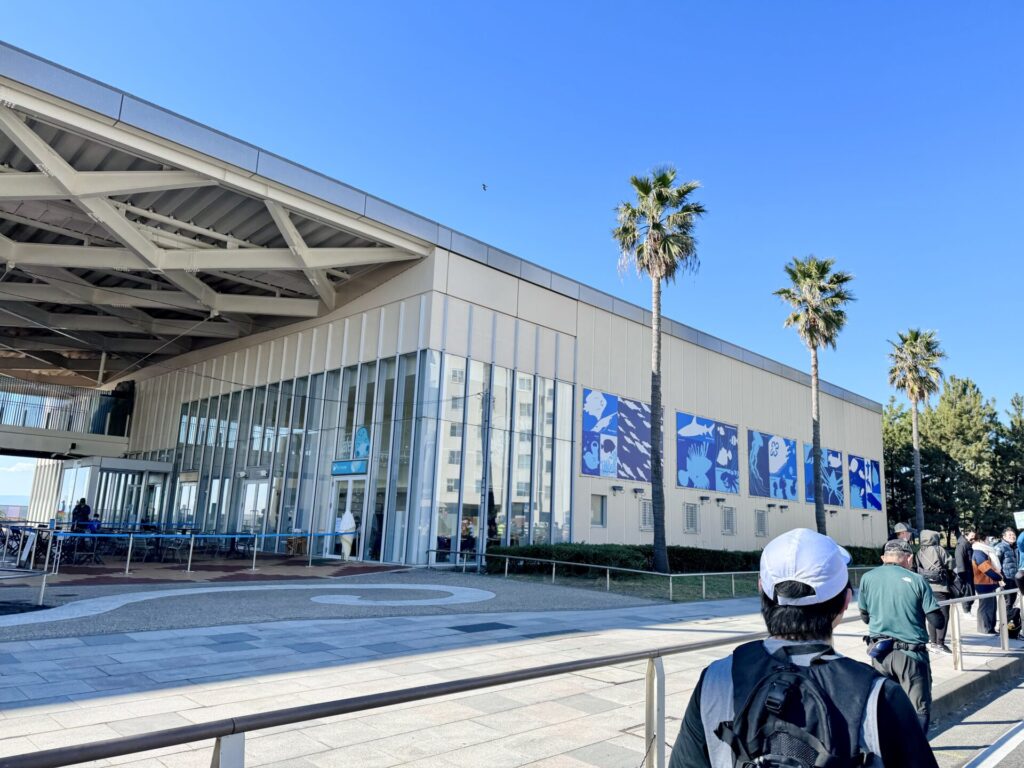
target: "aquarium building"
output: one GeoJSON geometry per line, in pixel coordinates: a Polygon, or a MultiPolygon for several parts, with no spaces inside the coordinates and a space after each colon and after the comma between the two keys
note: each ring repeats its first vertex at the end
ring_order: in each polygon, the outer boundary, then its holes
{"type": "MultiPolygon", "coordinates": [[[[23,386],[38,387],[38,414],[52,386],[115,398],[120,427],[112,433],[109,418],[92,418],[87,441],[47,414],[32,455],[42,455],[31,513],[41,519],[63,515],[84,495],[108,524],[212,532],[252,532],[312,538],[317,555],[340,557],[347,534],[354,556],[370,561],[421,563],[479,554],[496,545],[574,541],[636,543],[651,541],[649,311],[558,274],[556,264],[534,264],[208,127],[11,47],[0,45],[0,254],[9,269],[0,300],[0,371],[23,386]]],[[[663,325],[666,512],[669,543],[723,549],[753,549],[787,528],[813,525],[808,377],[803,372],[668,319],[663,325]]],[[[880,405],[837,386],[822,383],[823,469],[829,530],[843,544],[879,544],[886,539],[880,405]]],[[[263,548],[283,549],[288,539],[266,538],[263,548]]]]}

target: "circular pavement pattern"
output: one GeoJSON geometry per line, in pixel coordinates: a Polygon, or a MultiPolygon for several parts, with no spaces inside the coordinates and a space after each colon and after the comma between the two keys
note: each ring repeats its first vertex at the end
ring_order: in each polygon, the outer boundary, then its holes
{"type": "Polygon", "coordinates": [[[363,592],[380,590],[385,593],[395,590],[438,593],[437,597],[405,599],[378,599],[359,594],[318,595],[311,598],[312,602],[352,606],[438,606],[481,602],[493,599],[496,595],[488,590],[445,585],[409,584],[378,584],[353,583],[349,584],[309,584],[293,585],[271,584],[205,587],[117,594],[68,603],[46,610],[4,616],[0,616],[0,628],[69,620],[94,616],[109,612],[130,604],[165,598],[214,593],[295,590],[322,590],[363,592]]]}

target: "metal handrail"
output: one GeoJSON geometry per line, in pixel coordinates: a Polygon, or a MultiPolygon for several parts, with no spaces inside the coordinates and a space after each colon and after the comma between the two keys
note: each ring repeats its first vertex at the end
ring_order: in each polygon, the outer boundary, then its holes
{"type": "MultiPolygon", "coordinates": [[[[136,735],[0,758],[0,768],[51,768],[113,757],[213,738],[220,738],[264,729],[477,690],[498,686],[645,660],[649,662],[667,656],[719,647],[769,637],[767,632],[733,634],[726,637],[650,650],[602,656],[404,689],[282,709],[201,723],[136,735]]],[[[660,688],[664,694],[664,675],[662,670],[660,688]]],[[[664,750],[664,733],[659,733],[660,743],[664,750]]]]}
{"type": "MultiPolygon", "coordinates": [[[[244,764],[244,734],[248,732],[434,698],[449,695],[638,661],[647,661],[646,698],[646,743],[649,747],[643,764],[649,768],[665,768],[665,674],[661,661],[663,657],[766,638],[768,633],[764,631],[730,635],[726,637],[650,650],[610,655],[488,675],[247,715],[95,742],[0,758],[0,768],[54,768],[209,739],[217,739],[212,768],[242,768],[244,764]]],[[[1006,589],[982,595],[943,601],[939,605],[995,598],[1017,591],[1006,589]]],[[[1002,607],[1003,633],[1005,638],[1005,600],[997,600],[1002,607]]],[[[860,621],[859,615],[843,618],[842,624],[860,621]]]]}

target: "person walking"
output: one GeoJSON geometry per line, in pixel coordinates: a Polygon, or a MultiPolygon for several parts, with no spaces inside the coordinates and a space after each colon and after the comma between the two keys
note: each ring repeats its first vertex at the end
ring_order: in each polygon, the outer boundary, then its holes
{"type": "MultiPolygon", "coordinates": [[[[946,551],[939,544],[939,532],[925,529],[920,534],[921,547],[914,557],[914,570],[924,578],[938,602],[946,600],[950,598],[950,583],[953,577],[952,560],[946,551]]],[[[945,642],[949,618],[950,606],[940,605],[939,607],[944,619],[943,626],[938,628],[930,622],[927,627],[929,642],[929,651],[948,654],[952,652],[945,642]]]]}
{"type": "Polygon", "coordinates": [[[932,591],[923,577],[912,571],[914,551],[906,541],[894,540],[886,543],[882,556],[883,565],[863,575],[858,601],[861,618],[868,626],[869,654],[875,669],[901,685],[915,709],[922,732],[927,734],[931,707],[931,673],[927,645],[929,639],[926,623],[940,630],[945,627],[945,619],[932,591]]]}
{"type": "MultiPolygon", "coordinates": [[[[975,593],[980,597],[994,592],[1005,585],[1000,568],[1000,561],[995,549],[996,540],[993,535],[984,539],[975,541],[972,547],[972,562],[975,593]]],[[[977,617],[977,628],[980,633],[992,635],[996,634],[996,598],[978,600],[977,617]]]]}
{"type": "MultiPolygon", "coordinates": [[[[977,536],[972,528],[967,527],[961,530],[954,553],[954,566],[961,596],[966,597],[974,594],[972,546],[977,536]]],[[[960,604],[965,615],[970,615],[973,601],[966,601],[960,604]]]]}
{"type": "Polygon", "coordinates": [[[916,712],[902,689],[867,665],[837,654],[832,646],[832,631],[841,621],[852,595],[848,571],[850,555],[828,537],[807,529],[793,529],[771,541],[761,554],[759,578],[761,613],[771,637],[745,644],[703,670],[692,694],[671,754],[670,768],[733,768],[737,765],[824,765],[841,768],[878,763],[903,768],[932,768],[938,765],[924,733],[917,726],[916,712]]]}

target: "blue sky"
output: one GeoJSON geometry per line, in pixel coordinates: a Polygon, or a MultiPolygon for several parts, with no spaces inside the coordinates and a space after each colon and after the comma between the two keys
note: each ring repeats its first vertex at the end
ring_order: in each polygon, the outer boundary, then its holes
{"type": "Polygon", "coordinates": [[[888,399],[886,341],[908,326],[936,328],[949,355],[946,371],[974,378],[1002,410],[1021,380],[1019,298],[1024,270],[1018,225],[1024,206],[1020,35],[1024,12],[1019,4],[757,2],[649,3],[641,15],[620,2],[556,5],[549,3],[138,3],[126,14],[124,3],[6,3],[3,39],[293,159],[495,245],[646,306],[649,285],[616,272],[613,207],[629,194],[628,176],[670,162],[683,177],[700,179],[709,214],[699,227],[701,271],[666,290],[666,315],[805,370],[809,359],[793,331],[781,327],[786,310],[770,293],[783,282],[782,265],[794,256],[832,257],[856,276],[854,305],[838,350],[822,357],[823,377],[874,399],[888,399]]]}

